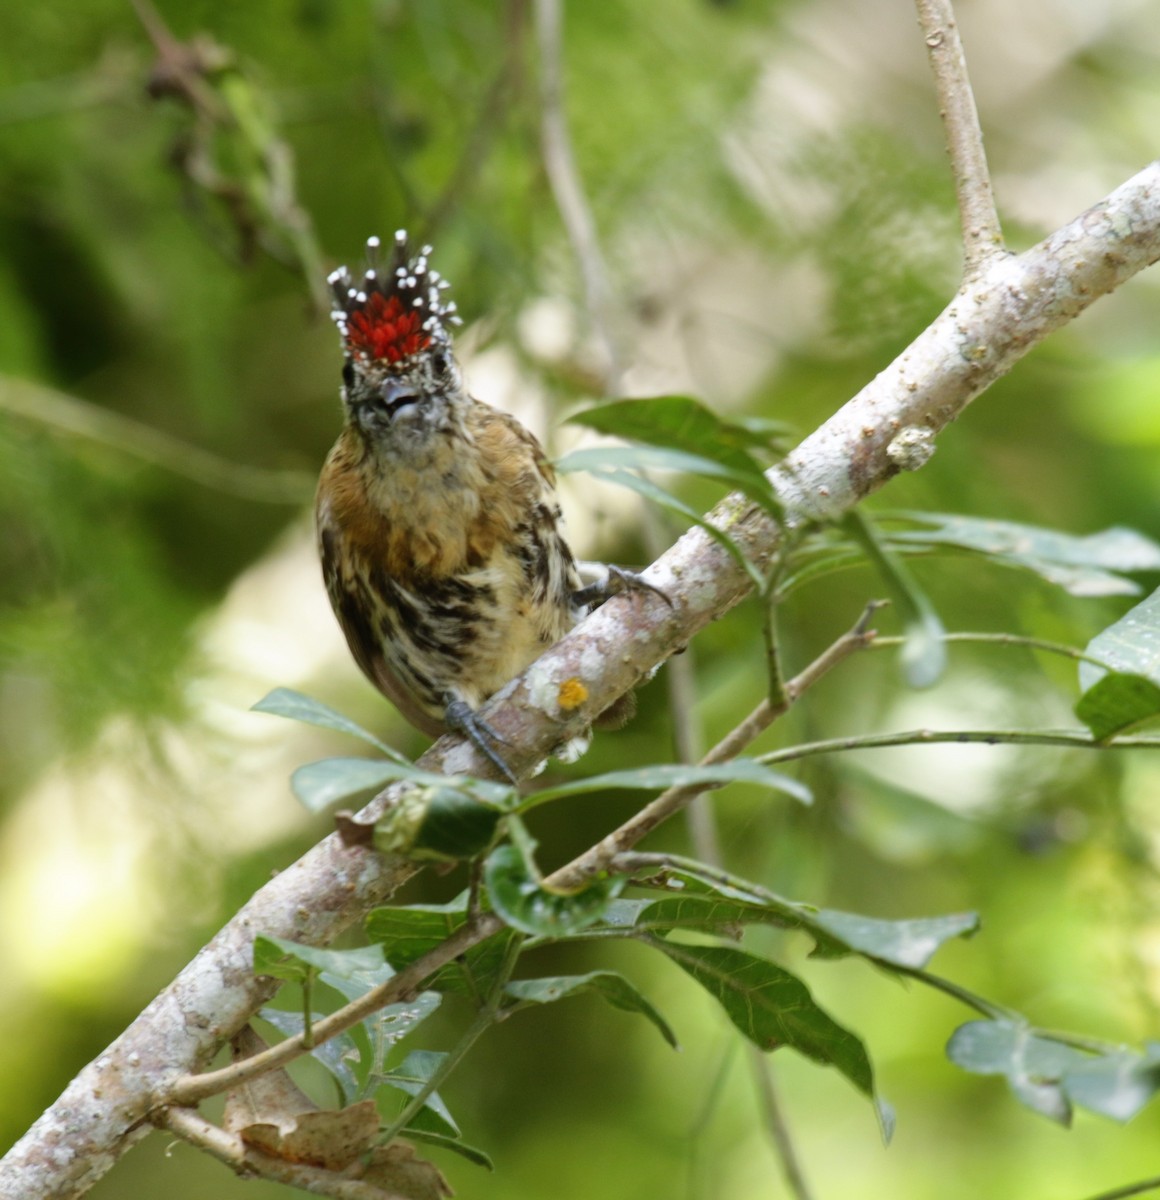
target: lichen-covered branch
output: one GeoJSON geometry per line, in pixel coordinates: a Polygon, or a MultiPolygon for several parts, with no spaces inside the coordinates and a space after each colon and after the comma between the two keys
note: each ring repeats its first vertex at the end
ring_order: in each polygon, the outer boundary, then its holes
{"type": "MultiPolygon", "coordinates": [[[[934,452],[937,435],[976,397],[1043,339],[1131,276],[1160,259],[1160,162],[1154,162],[1095,206],[1022,255],[1002,256],[962,289],[929,327],[868,385],[805,440],[771,473],[791,523],[834,520],[903,470],[919,469],[934,452]]],[[[663,661],[740,600],[749,590],[749,579],[731,556],[698,528],[692,528],[644,572],[644,577],[675,601],[671,607],[649,594],[633,593],[606,603],[494,698],[483,712],[512,749],[505,752],[512,767],[525,771],[663,661]],[[562,686],[573,696],[578,682],[588,695],[585,704],[564,712],[556,702],[562,686]]],[[[777,550],[781,530],[755,506],[733,494],[718,505],[709,519],[726,529],[751,561],[763,568],[777,550]]],[[[453,773],[477,773],[486,769],[469,745],[448,737],[437,743],[425,761],[453,773]]]]}
{"type": "MultiPolygon", "coordinates": [[[[791,522],[835,517],[905,469],[916,469],[929,458],[937,434],[1021,356],[1099,297],[1160,258],[1160,164],[1155,162],[1100,203],[1023,255],[997,258],[965,286],[929,328],[872,382],[799,446],[773,474],[791,522]]],[[[30,1196],[80,1197],[144,1131],[175,1080],[204,1067],[217,1048],[247,1021],[270,993],[251,973],[252,940],[256,932],[325,944],[372,907],[383,902],[418,868],[403,861],[344,846],[332,835],[265,886],[111,1047],[84,1069],[0,1164],[0,1198],[20,1200],[30,1196]]],[[[698,529],[692,529],[644,573],[674,604],[639,592],[609,601],[492,700],[485,715],[505,738],[508,763],[523,772],[746,595],[749,580],[730,556],[698,529]],[[557,704],[563,684],[581,684],[588,700],[565,713],[557,704]]],[[[731,496],[713,514],[754,562],[766,563],[777,549],[780,529],[745,501],[731,496]]],[[[486,774],[470,745],[444,737],[421,760],[427,768],[486,774]]],[[[385,800],[380,797],[367,815],[373,817],[385,800]]]]}

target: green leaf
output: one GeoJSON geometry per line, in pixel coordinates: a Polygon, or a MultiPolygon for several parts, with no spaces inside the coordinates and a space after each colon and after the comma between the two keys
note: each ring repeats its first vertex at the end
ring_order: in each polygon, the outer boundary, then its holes
{"type": "Polygon", "coordinates": [[[378,952],[376,964],[369,955],[366,964],[353,960],[345,962],[341,974],[326,969],[322,970],[319,977],[320,981],[335,989],[349,1001],[358,999],[369,991],[384,984],[393,976],[394,972],[389,963],[383,960],[381,947],[374,947],[378,952]]]}
{"type": "Polygon", "coordinates": [[[490,1171],[494,1170],[494,1163],[484,1151],[466,1144],[455,1138],[413,1126],[407,1126],[400,1132],[415,1142],[423,1143],[454,1152],[476,1165],[483,1167],[490,1171]]]}
{"type": "Polygon", "coordinates": [[[1099,1056],[1068,1067],[1063,1076],[1064,1090],[1074,1103],[1117,1121],[1126,1122],[1136,1115],[1160,1089],[1160,1044],[1151,1043],[1143,1056],[1126,1050],[1099,1056]]]}
{"type": "MultiPolygon", "coordinates": [[[[605,447],[577,450],[556,461],[556,469],[562,473],[593,470],[604,471],[614,468],[624,468],[639,471],[653,469],[681,472],[720,480],[739,490],[776,520],[782,517],[781,505],[769,480],[755,463],[743,469],[722,462],[706,454],[653,446],[605,447]]],[[[703,452],[713,448],[702,446],[697,449],[703,452]]]]}
{"type": "Polygon", "coordinates": [[[1073,1103],[1123,1123],[1132,1118],[1160,1089],[1160,1044],[1150,1043],[1143,1054],[1127,1050],[1078,1049],[1029,1026],[1012,1020],[973,1021],[956,1030],[946,1050],[952,1061],[970,1072],[1005,1076],[1015,1096],[1025,1105],[1061,1124],[1070,1124],[1073,1103]]]}
{"type": "Polygon", "coordinates": [[[623,470],[604,470],[588,468],[593,478],[625,487],[636,492],[654,503],[673,512],[702,529],[728,552],[746,573],[756,589],[763,590],[766,585],[766,579],[758,568],[748,558],[734,539],[725,531],[704,518],[699,512],[647,477],[623,470]]]}
{"type": "Polygon", "coordinates": [[[408,763],[349,757],[334,757],[303,765],[296,769],[291,776],[292,789],[301,802],[313,812],[321,811],[339,800],[401,780],[441,791],[457,791],[485,802],[497,802],[512,795],[512,789],[507,785],[462,776],[445,776],[423,770],[408,763]]]}
{"type": "Polygon", "coordinates": [[[903,622],[904,638],[901,660],[904,676],[911,687],[922,688],[933,686],[945,672],[947,655],[944,627],[930,599],[901,559],[889,550],[875,527],[860,510],[852,510],[842,523],[877,570],[903,622]]]}
{"type": "MultiPolygon", "coordinates": [[[[368,915],[365,928],[369,937],[382,945],[385,956],[398,971],[445,941],[466,921],[466,893],[445,905],[419,905],[377,908],[368,915]]],[[[441,969],[427,985],[438,991],[468,995],[479,1002],[488,996],[505,961],[509,942],[516,934],[506,929],[468,950],[463,956],[441,969]]]]}
{"type": "Polygon", "coordinates": [[[508,925],[524,933],[551,938],[563,937],[575,934],[599,921],[603,916],[609,903],[624,885],[623,879],[596,880],[578,892],[560,893],[545,889],[534,867],[514,844],[498,846],[487,858],[484,868],[484,877],[492,907],[508,925]]]}
{"type": "Polygon", "coordinates": [[[825,931],[835,940],[830,945],[820,943],[815,953],[820,957],[831,957],[852,952],[869,957],[881,964],[918,969],[924,968],[943,943],[954,938],[973,935],[980,928],[978,915],[970,912],[927,918],[889,920],[825,909],[820,909],[811,917],[811,924],[825,931]]]}
{"type": "MultiPolygon", "coordinates": [[[[346,950],[334,950],[305,945],[284,939],[260,935],[255,939],[254,954],[255,973],[295,982],[305,987],[318,979],[339,991],[348,1000],[354,1000],[391,977],[392,970],[384,960],[382,946],[374,945],[346,950]]],[[[385,1050],[404,1038],[439,1007],[441,996],[435,991],[426,991],[408,1001],[388,1005],[362,1021],[373,1045],[385,1050]]],[[[310,1052],[331,1071],[348,1099],[360,1090],[351,1064],[361,1057],[356,1043],[345,1034],[341,1039],[330,1039],[310,1052]]],[[[285,1033],[300,1033],[305,1026],[302,1014],[266,1008],[261,1015],[285,1033]]]]}
{"type": "Polygon", "coordinates": [[[318,700],[288,688],[276,688],[251,707],[252,711],[272,714],[349,734],[365,741],[379,749],[397,762],[405,763],[409,761],[403,755],[345,716],[318,700]]]}
{"type": "Polygon", "coordinates": [[[888,1108],[877,1097],[871,1063],[861,1039],[832,1019],[813,999],[807,987],[800,979],[773,963],[733,947],[676,944],[658,939],[651,942],[719,1001],[736,1027],[752,1042],[766,1052],[788,1046],[816,1062],[836,1067],[857,1089],[876,1103],[885,1138],[889,1139],[893,1122],[888,1108]]]}
{"type": "Polygon", "coordinates": [[[1060,1082],[1066,1072],[1087,1062],[1088,1056],[1060,1042],[1040,1037],[1028,1026],[1002,1020],[971,1021],[956,1030],[948,1043],[947,1054],[951,1061],[963,1069],[976,1074],[1004,1076],[1017,1099],[1027,1107],[1062,1125],[1071,1125],[1072,1106],[1060,1082]]]}
{"type": "Polygon", "coordinates": [[[1130,726],[1160,713],[1160,590],[1157,590],[1092,639],[1085,652],[1107,666],[1107,671],[1094,663],[1080,662],[1079,681],[1084,693],[1075,710],[1098,740],[1103,740],[1130,726]]]}
{"type": "Polygon", "coordinates": [[[716,786],[737,782],[754,784],[785,793],[804,804],[812,804],[812,793],[804,784],[751,759],[739,758],[728,762],[704,766],[693,764],[660,764],[605,773],[534,792],[522,801],[521,810],[563,797],[610,789],[659,790],[707,783],[716,786]]]}
{"type": "Polygon", "coordinates": [[[379,970],[383,965],[383,954],[380,946],[369,946],[343,950],[335,950],[306,945],[286,939],[259,934],[254,941],[254,973],[293,982],[301,983],[324,972],[340,978],[353,978],[364,972],[379,970]]]}
{"type": "MultiPolygon", "coordinates": [[[[1133,607],[1122,617],[1093,638],[1086,649],[1087,654],[1112,670],[1127,674],[1137,674],[1160,684],[1160,588],[1133,607]]],[[[1094,663],[1082,662],[1079,669],[1081,687],[1086,691],[1106,672],[1094,663]]]]}
{"type": "Polygon", "coordinates": [[[648,1018],[674,1050],[679,1048],[672,1029],[656,1009],[628,979],[618,973],[607,971],[594,971],[584,975],[547,977],[508,983],[505,993],[523,1004],[548,1004],[584,991],[593,992],[615,1007],[628,1012],[638,1013],[648,1018]]]}
{"type": "Polygon", "coordinates": [[[412,779],[420,782],[443,781],[440,777],[403,763],[364,758],[334,757],[306,764],[297,768],[291,775],[291,786],[295,795],[310,812],[321,812],[336,802],[400,779],[412,779]]]}
{"type": "MultiPolygon", "coordinates": [[[[446,1053],[423,1050],[410,1052],[401,1063],[382,1076],[382,1083],[415,1097],[425,1086],[447,1057],[446,1053]]],[[[437,1092],[433,1092],[425,1099],[423,1108],[412,1120],[411,1127],[417,1127],[433,1133],[457,1138],[460,1134],[460,1129],[437,1092]]]]}
{"type": "MultiPolygon", "coordinates": [[[[375,825],[374,844],[381,853],[397,853],[412,859],[451,862],[475,858],[494,842],[499,823],[506,814],[504,809],[448,786],[441,779],[439,785],[410,791],[386,811],[375,825]]],[[[511,791],[504,788],[505,797],[511,791]]]]}
{"type": "Polygon", "coordinates": [[[631,923],[635,929],[664,930],[679,928],[704,932],[736,925],[760,923],[807,932],[817,943],[814,955],[828,959],[855,953],[887,968],[918,969],[924,967],[944,941],[976,933],[980,922],[976,913],[965,913],[926,918],[887,920],[796,903],[743,880],[729,882],[714,873],[699,871],[697,865],[680,859],[681,867],[664,871],[667,886],[680,885],[683,894],[646,902],[628,901],[619,904],[641,904],[636,910],[614,909],[613,918],[631,923]]]}
{"type": "Polygon", "coordinates": [[[758,465],[748,455],[749,448],[769,448],[772,439],[785,434],[788,427],[774,422],[752,421],[742,424],[726,421],[691,396],[670,395],[607,402],[569,416],[568,422],[627,440],[699,452],[710,446],[726,461],[733,461],[738,452],[753,465],[758,465]]]}
{"type": "Polygon", "coordinates": [[[1081,696],[1075,707],[1076,714],[1088,727],[1096,741],[1105,741],[1135,725],[1160,715],[1160,686],[1141,675],[1112,672],[1103,676],[1081,696]]]}
{"type": "Polygon", "coordinates": [[[916,522],[935,526],[931,529],[891,532],[890,542],[918,547],[953,546],[982,553],[1000,563],[1030,570],[1072,594],[1085,597],[1139,593],[1138,586],[1118,573],[1160,570],[1160,545],[1133,530],[1116,527],[1086,536],[1076,536],[1035,526],[949,514],[912,512],[899,515],[916,522]]]}

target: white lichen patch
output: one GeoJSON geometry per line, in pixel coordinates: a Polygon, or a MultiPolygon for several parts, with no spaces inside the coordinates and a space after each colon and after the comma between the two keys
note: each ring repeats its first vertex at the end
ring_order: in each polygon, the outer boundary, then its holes
{"type": "Polygon", "coordinates": [[[527,697],[531,706],[551,716],[555,716],[558,711],[559,681],[556,677],[557,673],[552,664],[543,660],[537,660],[526,671],[524,679],[527,697]]]}
{"type": "Polygon", "coordinates": [[[934,434],[929,428],[918,426],[907,426],[900,431],[887,446],[886,453],[891,462],[901,470],[911,471],[920,469],[930,459],[936,448],[934,434]]]}
{"type": "Polygon", "coordinates": [[[552,755],[561,763],[573,763],[583,756],[587,751],[591,743],[591,732],[585,732],[563,742],[554,749],[552,755]]]}
{"type": "Polygon", "coordinates": [[[578,675],[585,680],[599,679],[604,669],[605,657],[599,647],[591,643],[583,647],[580,657],[578,675]]]}

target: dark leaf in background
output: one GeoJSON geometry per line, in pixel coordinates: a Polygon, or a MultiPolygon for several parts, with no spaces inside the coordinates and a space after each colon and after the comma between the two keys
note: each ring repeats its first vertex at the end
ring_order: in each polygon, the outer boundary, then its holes
{"type": "Polygon", "coordinates": [[[813,999],[804,982],[770,961],[731,947],[690,945],[658,940],[652,942],[721,1003],[730,1019],[743,1035],[765,1052],[788,1046],[818,1063],[836,1067],[855,1087],[874,1102],[885,1140],[889,1140],[893,1126],[893,1115],[877,1093],[871,1064],[862,1041],[831,1018],[813,999]]]}

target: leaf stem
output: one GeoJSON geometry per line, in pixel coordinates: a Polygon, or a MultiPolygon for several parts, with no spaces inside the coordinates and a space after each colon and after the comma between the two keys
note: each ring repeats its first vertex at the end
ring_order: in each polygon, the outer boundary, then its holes
{"type": "Polygon", "coordinates": [[[792,1195],[798,1200],[812,1200],[813,1195],[807,1180],[782,1107],[779,1094],[768,1059],[757,1047],[750,1044],[747,1048],[756,1088],[765,1116],[765,1124],[780,1160],[786,1183],[792,1195]]]}
{"type": "Polygon", "coordinates": [[[1160,749],[1160,735],[1139,735],[1115,738],[1109,741],[1096,741],[1087,729],[1061,730],[1004,729],[981,730],[915,730],[834,738],[783,748],[756,757],[754,761],[767,765],[795,761],[827,753],[880,748],[903,745],[972,744],[1056,745],[1096,750],[1117,749],[1160,749]]]}
{"type": "MultiPolygon", "coordinates": [[[[1072,646],[1026,635],[983,631],[943,632],[942,639],[949,643],[972,643],[1022,647],[1060,655],[1081,662],[1087,662],[1104,669],[1110,669],[1106,663],[1072,646]]],[[[904,644],[905,638],[898,636],[889,635],[876,638],[873,647],[896,647],[904,644]]]]}
{"type": "Polygon", "coordinates": [[[451,1051],[444,1056],[436,1068],[395,1119],[380,1136],[382,1144],[387,1145],[400,1134],[424,1106],[430,1097],[464,1058],[482,1034],[500,1019],[500,1008],[504,991],[517,961],[525,939],[519,934],[511,938],[505,949],[505,954],[486,1002],[451,1051]]]}

